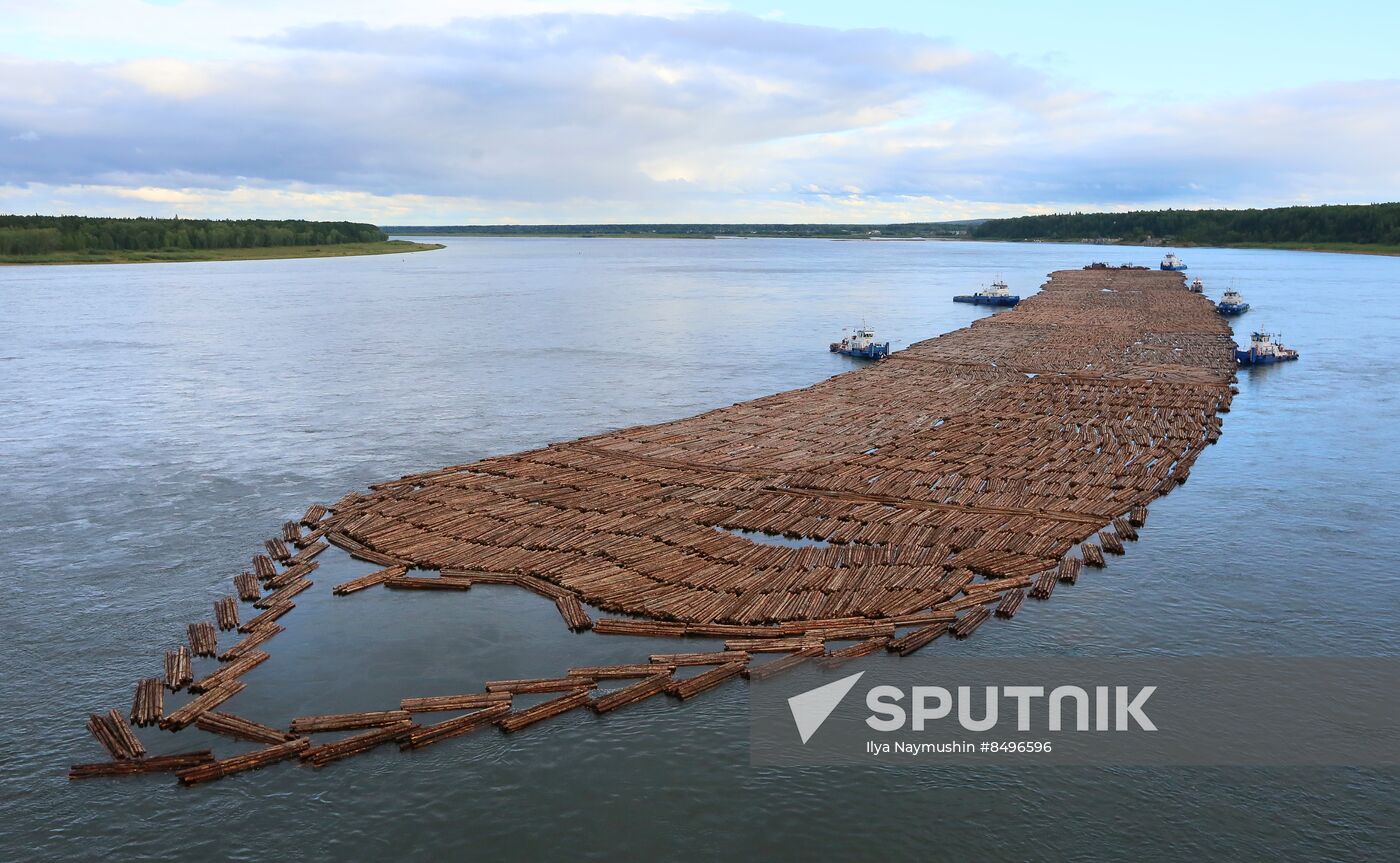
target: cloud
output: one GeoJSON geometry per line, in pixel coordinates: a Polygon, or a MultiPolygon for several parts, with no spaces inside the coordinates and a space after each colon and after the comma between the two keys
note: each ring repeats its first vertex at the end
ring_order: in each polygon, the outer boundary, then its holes
{"type": "Polygon", "coordinates": [[[240,29],[235,48],[214,58],[159,56],[83,62],[13,57],[0,60],[0,211],[60,206],[179,208],[185,215],[335,215],[389,221],[905,220],[966,217],[1062,207],[1273,202],[1360,195],[1366,200],[1400,196],[1400,172],[1374,145],[1400,132],[1400,82],[1329,84],[1227,103],[1138,108],[1119,106],[1109,95],[1068,89],[1030,66],[930,37],[887,30],[836,30],[726,12],[647,14],[551,13],[450,17],[447,4],[429,4],[425,24],[310,20],[274,34],[240,29]]]}

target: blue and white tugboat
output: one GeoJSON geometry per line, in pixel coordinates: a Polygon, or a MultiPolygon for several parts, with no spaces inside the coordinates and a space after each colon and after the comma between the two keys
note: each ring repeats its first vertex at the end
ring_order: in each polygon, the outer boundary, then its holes
{"type": "Polygon", "coordinates": [[[1217,310],[1221,315],[1232,316],[1238,315],[1248,311],[1250,307],[1239,292],[1232,287],[1224,293],[1217,306],[1217,310]]]}
{"type": "Polygon", "coordinates": [[[1160,269],[1164,271],[1183,271],[1187,270],[1187,265],[1173,253],[1169,253],[1165,255],[1160,264],[1160,269]]]}
{"type": "Polygon", "coordinates": [[[840,342],[830,343],[830,351],[852,357],[875,360],[883,359],[890,353],[889,342],[881,343],[876,343],[874,330],[863,324],[850,335],[844,336],[840,342]]]}
{"type": "Polygon", "coordinates": [[[1015,306],[1020,300],[1019,295],[1010,295],[1008,285],[999,278],[988,288],[982,289],[970,295],[957,295],[953,298],[955,302],[969,303],[983,305],[1008,307],[1015,306]]]}
{"type": "Polygon", "coordinates": [[[1190,285],[1190,291],[1199,294],[1204,294],[1204,288],[1202,280],[1198,277],[1193,279],[1190,285]]]}
{"type": "Polygon", "coordinates": [[[1251,344],[1247,351],[1238,349],[1235,351],[1237,362],[1242,366],[1266,365],[1299,359],[1298,351],[1283,346],[1275,341],[1275,334],[1253,332],[1251,338],[1251,344]]]}

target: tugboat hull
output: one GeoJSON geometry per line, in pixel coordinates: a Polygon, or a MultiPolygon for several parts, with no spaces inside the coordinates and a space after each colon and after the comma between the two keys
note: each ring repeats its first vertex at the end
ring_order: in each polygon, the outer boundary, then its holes
{"type": "Polygon", "coordinates": [[[879,360],[889,355],[889,342],[881,344],[872,344],[864,348],[856,348],[844,347],[839,343],[831,343],[830,348],[831,352],[862,359],[879,360]]]}
{"type": "Polygon", "coordinates": [[[1235,355],[1239,365],[1244,366],[1266,365],[1297,360],[1299,356],[1295,350],[1285,354],[1259,354],[1252,350],[1240,350],[1236,349],[1235,355]]]}
{"type": "Polygon", "coordinates": [[[1020,300],[1019,296],[990,297],[974,295],[957,295],[952,299],[956,302],[968,303],[972,304],[1005,307],[1015,306],[1020,300]]]}
{"type": "Polygon", "coordinates": [[[1161,264],[1160,269],[1164,271],[1172,271],[1174,272],[1185,271],[1189,268],[1184,264],[1171,265],[1165,264],[1161,264]]]}
{"type": "Polygon", "coordinates": [[[1242,314],[1247,311],[1250,307],[1248,303],[1233,304],[1219,303],[1216,308],[1221,315],[1230,316],[1234,316],[1242,314]]]}

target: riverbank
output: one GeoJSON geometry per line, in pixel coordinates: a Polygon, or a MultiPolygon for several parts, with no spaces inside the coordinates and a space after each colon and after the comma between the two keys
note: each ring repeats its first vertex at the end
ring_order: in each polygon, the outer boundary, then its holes
{"type": "Polygon", "coordinates": [[[134,251],[57,252],[43,255],[0,257],[0,265],[56,265],[263,260],[332,257],[407,253],[443,249],[442,244],[390,239],[386,241],[305,246],[277,246],[250,248],[184,249],[134,251]]]}

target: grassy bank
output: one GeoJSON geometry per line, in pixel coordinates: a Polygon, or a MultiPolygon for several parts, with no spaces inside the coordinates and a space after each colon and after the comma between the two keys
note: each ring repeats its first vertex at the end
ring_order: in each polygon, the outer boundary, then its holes
{"type": "Polygon", "coordinates": [[[1400,255],[1400,245],[1349,243],[1251,243],[1229,244],[1229,248],[1279,249],[1288,250],[1363,254],[1393,256],[1400,255]]]}
{"type": "Polygon", "coordinates": [[[313,246],[276,246],[245,248],[132,250],[82,252],[59,251],[38,255],[0,255],[0,264],[12,265],[41,264],[56,265],[255,260],[354,256],[405,253],[441,249],[442,244],[409,242],[400,239],[374,242],[342,243],[313,246]]]}

